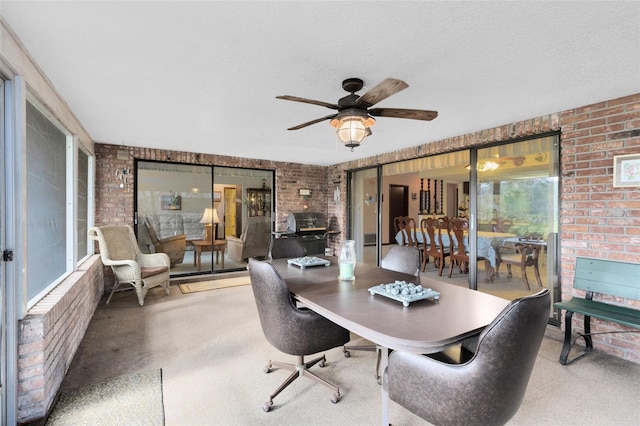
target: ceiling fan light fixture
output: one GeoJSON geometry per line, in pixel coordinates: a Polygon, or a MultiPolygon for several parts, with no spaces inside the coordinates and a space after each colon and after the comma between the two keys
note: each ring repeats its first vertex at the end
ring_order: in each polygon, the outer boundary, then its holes
{"type": "Polygon", "coordinates": [[[332,126],[337,128],[336,134],[342,143],[347,147],[352,149],[360,145],[367,136],[371,134],[369,127],[375,124],[375,119],[371,117],[364,111],[356,109],[349,109],[340,113],[329,122],[332,126]]]}
{"type": "Polygon", "coordinates": [[[336,133],[341,142],[347,147],[352,149],[359,146],[371,132],[365,125],[365,121],[358,117],[349,117],[342,120],[340,126],[337,130],[336,133]]]}

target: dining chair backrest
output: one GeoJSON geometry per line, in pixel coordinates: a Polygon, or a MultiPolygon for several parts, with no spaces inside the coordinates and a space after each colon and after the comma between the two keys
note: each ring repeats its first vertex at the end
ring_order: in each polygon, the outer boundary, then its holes
{"type": "Polygon", "coordinates": [[[464,244],[464,234],[468,229],[468,221],[459,218],[455,218],[449,221],[449,228],[451,236],[450,241],[450,247],[452,255],[459,257],[466,257],[466,261],[468,261],[468,256],[466,252],[466,248],[464,244]]]}
{"type": "Polygon", "coordinates": [[[512,219],[503,218],[499,217],[497,218],[491,219],[490,224],[493,232],[497,232],[504,233],[509,232],[513,224],[511,220],[512,219]]]}
{"type": "Polygon", "coordinates": [[[418,276],[420,271],[420,252],[417,247],[396,245],[392,245],[388,252],[381,260],[380,266],[383,268],[399,272],[418,276]]]}
{"type": "Polygon", "coordinates": [[[420,225],[421,232],[423,236],[423,241],[425,252],[437,252],[439,247],[441,246],[440,232],[441,230],[440,223],[437,219],[429,217],[430,218],[422,218],[420,225]]]}
{"type": "Polygon", "coordinates": [[[268,258],[273,259],[302,257],[306,256],[306,250],[300,239],[293,237],[288,237],[286,238],[277,238],[272,240],[270,244],[268,258]]]}
{"type": "Polygon", "coordinates": [[[394,226],[396,229],[396,233],[401,232],[401,245],[416,246],[418,245],[417,239],[416,235],[417,229],[416,223],[413,217],[407,216],[399,216],[394,219],[394,226]]]}

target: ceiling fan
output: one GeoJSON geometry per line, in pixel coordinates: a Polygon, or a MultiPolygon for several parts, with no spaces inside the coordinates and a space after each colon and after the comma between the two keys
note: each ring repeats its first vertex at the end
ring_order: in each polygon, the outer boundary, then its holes
{"type": "Polygon", "coordinates": [[[363,80],[356,78],[350,78],[343,81],[342,88],[350,94],[340,99],[337,104],[286,95],[275,97],[280,99],[317,105],[337,110],[337,113],[328,115],[287,129],[296,130],[330,119],[330,124],[337,129],[336,133],[341,141],[348,147],[353,148],[359,146],[366,137],[372,133],[370,128],[375,122],[374,117],[390,117],[430,121],[437,117],[437,111],[410,109],[388,108],[370,108],[375,104],[408,87],[407,83],[397,79],[387,78],[361,96],[354,93],[363,88],[363,80]]]}

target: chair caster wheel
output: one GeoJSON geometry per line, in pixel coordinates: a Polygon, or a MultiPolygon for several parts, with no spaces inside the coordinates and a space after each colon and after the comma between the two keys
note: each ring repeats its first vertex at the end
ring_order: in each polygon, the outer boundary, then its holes
{"type": "Polygon", "coordinates": [[[335,404],[340,401],[341,397],[339,393],[334,393],[331,397],[331,401],[334,405],[335,404]]]}
{"type": "Polygon", "coordinates": [[[345,358],[350,358],[350,351],[346,350],[344,350],[343,353],[345,358]]]}
{"type": "Polygon", "coordinates": [[[263,368],[263,372],[266,373],[270,373],[271,365],[270,363],[264,366],[266,367],[263,368]]]}
{"type": "Polygon", "coordinates": [[[269,412],[273,404],[273,402],[272,401],[268,401],[264,403],[262,408],[264,412],[269,412]]]}
{"type": "Polygon", "coordinates": [[[320,368],[323,368],[325,365],[325,360],[320,360],[318,364],[320,368]]]}
{"type": "Polygon", "coordinates": [[[379,376],[377,376],[376,379],[376,381],[378,385],[382,385],[382,378],[379,376]]]}

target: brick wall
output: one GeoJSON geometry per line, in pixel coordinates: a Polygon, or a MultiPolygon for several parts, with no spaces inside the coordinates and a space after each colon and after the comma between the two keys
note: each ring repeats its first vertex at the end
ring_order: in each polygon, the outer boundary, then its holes
{"type": "Polygon", "coordinates": [[[22,424],[42,418],[50,407],[86,330],[103,293],[102,263],[96,254],[84,262],[79,269],[69,276],[45,297],[29,310],[28,315],[19,322],[18,355],[18,397],[17,418],[22,424]]]}
{"type": "MultiPolygon", "coordinates": [[[[574,295],[584,296],[584,292],[573,290],[575,256],[617,260],[638,263],[640,258],[640,191],[638,187],[620,188],[613,187],[613,162],[616,155],[640,153],[640,93],[625,97],[565,111],[561,115],[562,130],[561,151],[562,172],[561,237],[562,290],[564,300],[574,295]]],[[[640,364],[640,334],[634,333],[597,335],[593,337],[595,348],[640,364]]],[[[592,333],[614,330],[634,330],[592,318],[592,333]]],[[[640,310],[640,301],[602,297],[611,303],[630,306],[640,310]]],[[[582,315],[576,315],[573,326],[578,332],[583,331],[582,315]]]]}

